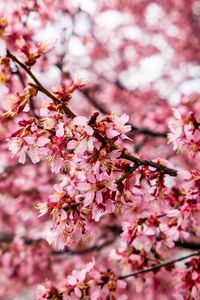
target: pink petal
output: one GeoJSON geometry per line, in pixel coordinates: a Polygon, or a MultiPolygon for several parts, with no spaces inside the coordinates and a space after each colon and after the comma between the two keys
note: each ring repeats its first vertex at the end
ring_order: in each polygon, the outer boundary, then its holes
{"type": "Polygon", "coordinates": [[[64,136],[64,123],[59,123],[58,125],[58,129],[56,131],[56,135],[57,137],[61,137],[64,136]]]}
{"type": "Polygon", "coordinates": [[[179,109],[174,108],[173,111],[174,117],[177,119],[181,120],[182,118],[182,117],[179,111],[177,110],[179,109]]]}
{"type": "Polygon", "coordinates": [[[87,146],[88,146],[86,138],[84,138],[79,144],[77,148],[76,147],[76,152],[79,153],[83,153],[87,150],[87,146]]]}
{"type": "Polygon", "coordinates": [[[38,152],[38,149],[37,148],[33,146],[34,147],[30,147],[28,151],[29,156],[31,160],[34,164],[38,163],[40,160],[38,152]]]}
{"type": "Polygon", "coordinates": [[[82,294],[81,290],[77,287],[75,287],[74,291],[76,296],[79,298],[83,295],[82,294]]]}
{"type": "Polygon", "coordinates": [[[67,282],[71,285],[76,285],[77,281],[77,280],[74,276],[70,275],[67,277],[67,282]]]}
{"type": "Polygon", "coordinates": [[[86,133],[91,136],[92,134],[93,136],[94,131],[91,127],[87,125],[85,128],[86,133]]]}
{"type": "Polygon", "coordinates": [[[24,164],[26,160],[26,154],[24,150],[25,149],[21,149],[21,150],[18,155],[19,155],[19,163],[24,164]]]}
{"type": "Polygon", "coordinates": [[[113,139],[112,138],[117,136],[121,134],[116,130],[110,129],[109,129],[107,130],[106,131],[106,135],[109,139],[113,139]]]}
{"type": "Polygon", "coordinates": [[[84,281],[84,280],[86,276],[87,271],[84,269],[82,269],[82,270],[78,272],[77,277],[78,280],[80,281],[84,281]]]}
{"type": "Polygon", "coordinates": [[[122,289],[125,289],[127,285],[127,283],[126,282],[122,280],[118,280],[117,282],[117,286],[122,289]]]}
{"type": "Polygon", "coordinates": [[[96,179],[94,175],[93,174],[89,174],[87,177],[87,179],[89,182],[94,184],[95,182],[96,184],[96,179]]]}
{"type": "Polygon", "coordinates": [[[36,144],[35,143],[35,138],[32,136],[28,136],[24,137],[25,142],[30,145],[36,144]]]}
{"type": "Polygon", "coordinates": [[[76,141],[74,140],[70,140],[72,141],[69,141],[67,145],[67,149],[72,150],[70,149],[74,149],[76,145],[76,141]]]}
{"type": "Polygon", "coordinates": [[[6,57],[6,44],[4,40],[0,38],[0,56],[4,57],[5,55],[6,57]]]}
{"type": "Polygon", "coordinates": [[[78,186],[78,189],[82,191],[86,191],[90,189],[91,187],[92,186],[88,183],[78,183],[77,188],[78,186]]]}
{"type": "Polygon", "coordinates": [[[50,143],[50,139],[44,136],[42,136],[38,138],[37,143],[36,143],[38,147],[42,147],[49,143],[50,143]]]}
{"type": "Polygon", "coordinates": [[[120,118],[120,119],[122,123],[122,124],[126,124],[129,120],[129,116],[125,114],[123,114],[120,118]]]}
{"type": "Polygon", "coordinates": [[[84,201],[84,205],[87,206],[91,204],[93,202],[95,194],[94,192],[90,192],[86,194],[84,201]]]}
{"type": "Polygon", "coordinates": [[[99,205],[100,202],[101,204],[103,200],[102,193],[100,191],[97,191],[96,194],[96,200],[99,205]]]}
{"type": "Polygon", "coordinates": [[[87,121],[88,121],[86,117],[82,116],[78,116],[80,117],[75,117],[72,122],[73,126],[74,125],[84,126],[87,125],[87,121]]]}

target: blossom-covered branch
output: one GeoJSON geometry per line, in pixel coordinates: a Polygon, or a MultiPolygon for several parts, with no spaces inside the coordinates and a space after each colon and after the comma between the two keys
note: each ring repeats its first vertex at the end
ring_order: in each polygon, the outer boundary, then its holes
{"type": "Polygon", "coordinates": [[[0,91],[0,180],[0,267],[1,277],[0,298],[5,299],[15,297],[22,298],[21,293],[30,290],[39,300],[116,299],[125,300],[129,299],[140,300],[150,297],[157,299],[168,298],[198,300],[200,293],[199,221],[200,217],[200,177],[198,156],[200,152],[200,95],[189,81],[199,77],[198,70],[200,40],[197,33],[200,29],[198,22],[199,8],[195,0],[174,2],[166,0],[162,1],[95,1],[89,6],[87,1],[21,1],[0,1],[0,91]],[[56,36],[53,41],[43,40],[49,36],[56,36]],[[188,83],[189,93],[183,94],[188,83]],[[39,284],[37,296],[35,284],[39,284]]]}
{"type": "MultiPolygon", "coordinates": [[[[131,132],[127,135],[131,137],[133,137],[132,136],[141,134],[142,135],[146,135],[152,137],[158,137],[167,138],[167,132],[158,132],[151,130],[147,128],[139,128],[136,126],[130,123],[128,123],[131,127],[131,132]]],[[[92,97],[87,89],[82,89],[81,92],[88,100],[92,105],[94,107],[100,111],[101,113],[105,115],[109,113],[108,112],[104,107],[104,106],[100,104],[97,100],[92,97]]]]}
{"type": "MultiPolygon", "coordinates": [[[[58,99],[44,87],[32,72],[30,68],[31,67],[28,67],[23,63],[15,56],[8,50],[7,51],[7,57],[11,58],[11,59],[19,65],[32,79],[36,85],[35,87],[41,92],[48,96],[50,98],[56,103],[61,103],[63,102],[58,99]]],[[[74,117],[76,116],[66,105],[65,107],[65,113],[70,117],[74,117]]]]}

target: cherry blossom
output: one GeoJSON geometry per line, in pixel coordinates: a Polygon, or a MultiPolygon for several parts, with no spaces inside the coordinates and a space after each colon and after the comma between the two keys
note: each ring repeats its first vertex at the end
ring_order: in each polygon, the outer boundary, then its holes
{"type": "Polygon", "coordinates": [[[78,1],[29,0],[25,1],[0,1],[0,122],[0,268],[1,274],[0,299],[32,299],[75,300],[79,299],[110,300],[144,299],[167,300],[200,299],[199,241],[200,235],[200,174],[199,169],[200,133],[199,52],[200,9],[198,1],[152,1],[148,0],[78,1]]]}

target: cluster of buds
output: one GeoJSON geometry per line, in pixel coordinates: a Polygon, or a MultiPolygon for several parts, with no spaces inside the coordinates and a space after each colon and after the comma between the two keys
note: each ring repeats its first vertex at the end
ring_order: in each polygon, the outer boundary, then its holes
{"type": "Polygon", "coordinates": [[[41,57],[44,53],[45,54],[50,51],[52,46],[49,43],[45,42],[39,42],[37,43],[33,46],[29,45],[23,38],[19,38],[16,42],[20,50],[25,56],[25,64],[30,67],[34,65],[36,63],[37,59],[41,57]]]}
{"type": "Polygon", "coordinates": [[[31,86],[30,86],[26,88],[25,88],[22,94],[17,93],[10,96],[8,103],[9,107],[8,106],[8,111],[2,115],[4,120],[10,119],[16,115],[20,114],[22,112],[28,112],[30,108],[29,103],[32,97],[36,96],[37,92],[37,90],[35,87],[31,86]]]}

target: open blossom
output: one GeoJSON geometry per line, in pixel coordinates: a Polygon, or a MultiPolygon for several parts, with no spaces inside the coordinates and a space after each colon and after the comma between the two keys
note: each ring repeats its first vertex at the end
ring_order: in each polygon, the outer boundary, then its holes
{"type": "Polygon", "coordinates": [[[81,194],[76,197],[79,198],[84,197],[83,203],[86,206],[92,205],[92,217],[95,221],[99,221],[100,217],[106,213],[110,213],[114,211],[115,207],[114,203],[116,195],[117,190],[117,186],[111,181],[110,180],[109,176],[105,173],[101,173],[101,174],[94,176],[93,174],[89,174],[87,177],[87,182],[81,182],[77,184],[77,188],[81,191],[81,194]]]}
{"type": "Polygon", "coordinates": [[[71,95],[68,90],[68,87],[66,86],[55,86],[57,87],[53,87],[52,92],[53,90],[54,95],[59,99],[63,101],[67,102],[71,99],[71,95]]]}
{"type": "Polygon", "coordinates": [[[59,291],[50,281],[46,281],[45,286],[41,285],[38,285],[38,298],[36,299],[41,300],[50,299],[63,300],[63,291],[59,291]]]}
{"type": "Polygon", "coordinates": [[[22,112],[22,111],[26,112],[30,110],[29,103],[30,99],[37,94],[37,92],[35,88],[31,86],[25,89],[24,90],[23,94],[21,94],[17,93],[10,96],[9,100],[9,104],[8,111],[5,113],[3,115],[4,118],[12,117],[22,112]]]}
{"type": "Polygon", "coordinates": [[[106,133],[107,138],[112,139],[112,138],[120,136],[122,139],[126,139],[129,138],[125,135],[130,131],[131,131],[131,125],[126,125],[129,119],[129,118],[127,115],[123,114],[122,116],[118,116],[114,114],[111,114],[107,116],[108,122],[105,122],[106,129],[105,133],[106,133]]]}
{"type": "Polygon", "coordinates": [[[11,139],[9,148],[11,151],[13,155],[17,155],[18,158],[20,163],[24,164],[26,160],[26,153],[28,154],[31,160],[34,164],[38,163],[43,156],[47,155],[47,150],[44,146],[50,142],[49,138],[45,136],[36,137],[32,136],[26,136],[20,138],[18,137],[11,139]]]}
{"type": "Polygon", "coordinates": [[[75,153],[79,154],[83,154],[86,151],[92,152],[94,148],[95,147],[99,147],[99,142],[93,137],[94,131],[92,127],[88,125],[88,121],[86,117],[80,116],[79,117],[75,117],[71,123],[72,126],[75,126],[75,130],[77,131],[77,139],[73,139],[68,142],[67,147],[69,149],[75,149],[75,153]]]}
{"type": "Polygon", "coordinates": [[[78,298],[81,298],[82,294],[82,291],[85,287],[86,283],[84,282],[86,278],[87,274],[88,273],[92,270],[95,264],[95,262],[93,261],[89,263],[82,269],[80,270],[73,270],[72,274],[67,277],[66,281],[66,285],[70,285],[73,289],[75,294],[78,298]]]}
{"type": "Polygon", "coordinates": [[[52,49],[52,45],[51,43],[46,41],[44,42],[38,42],[34,44],[32,44],[27,41],[22,37],[21,37],[16,40],[16,43],[20,50],[25,56],[25,64],[28,64],[26,65],[31,66],[35,64],[37,60],[42,54],[46,54],[48,52],[52,49]]]}
{"type": "Polygon", "coordinates": [[[162,253],[163,249],[167,248],[170,249],[174,247],[175,242],[180,238],[187,239],[188,235],[181,227],[179,222],[182,222],[176,218],[180,218],[180,213],[177,214],[178,210],[172,210],[167,212],[166,217],[165,214],[160,216],[152,215],[147,218],[142,218],[136,219],[132,226],[129,222],[124,222],[123,227],[122,239],[128,242],[128,244],[140,250],[143,249],[148,253],[152,248],[156,249],[157,253],[162,253]]]}
{"type": "Polygon", "coordinates": [[[45,286],[38,286],[39,300],[46,299],[51,299],[48,297],[52,296],[53,298],[58,300],[63,299],[75,299],[73,300],[83,299],[87,297],[86,299],[115,299],[115,292],[119,295],[118,299],[123,300],[127,300],[128,298],[124,291],[126,287],[126,282],[122,280],[118,280],[115,274],[112,270],[101,271],[96,268],[96,264],[94,260],[86,264],[81,268],[75,268],[67,277],[63,284],[62,283],[62,288],[58,289],[49,282],[46,282],[45,286]],[[61,294],[63,297],[59,298],[61,294]]]}
{"type": "Polygon", "coordinates": [[[68,93],[70,94],[74,92],[76,90],[81,88],[86,84],[87,80],[85,76],[81,73],[79,73],[77,72],[74,77],[73,83],[72,84],[68,89],[68,93]]]}
{"type": "Polygon", "coordinates": [[[173,142],[174,146],[174,150],[182,151],[180,150],[185,149],[189,152],[189,153],[191,157],[193,157],[198,153],[200,152],[200,126],[196,119],[194,115],[194,113],[190,113],[186,116],[183,117],[180,112],[176,109],[174,109],[174,114],[175,120],[171,120],[169,123],[169,128],[171,132],[168,135],[169,142],[173,142]]]}
{"type": "Polygon", "coordinates": [[[82,73],[78,72],[76,73],[75,74],[73,82],[75,86],[80,87],[84,86],[87,82],[87,79],[82,73]]]}
{"type": "MultiPolygon", "coordinates": [[[[156,0],[74,1],[32,0],[22,1],[0,1],[0,81],[3,85],[0,90],[0,175],[0,299],[34,298],[35,284],[40,284],[40,294],[37,300],[184,300],[200,300],[200,294],[200,183],[199,160],[196,156],[200,153],[200,94],[194,94],[180,101],[169,123],[169,138],[177,155],[166,144],[166,130],[171,111],[170,99],[163,99],[163,90],[177,87],[178,79],[184,80],[194,76],[199,69],[200,55],[199,22],[200,6],[197,0],[185,1],[156,0]],[[142,77],[160,57],[165,59],[164,67],[168,72],[142,77]],[[91,76],[92,82],[85,90],[86,78],[80,73],[70,76],[77,69],[82,69],[91,76]],[[58,42],[50,46],[45,42],[38,42],[49,34],[57,36],[58,42]],[[11,154],[5,142],[7,135],[11,154]],[[192,159],[185,156],[186,151],[192,159]],[[54,50],[49,54],[50,47],[54,50]],[[92,112],[93,108],[100,110],[92,112]]],[[[179,84],[176,94],[183,89],[179,84]]]]}

